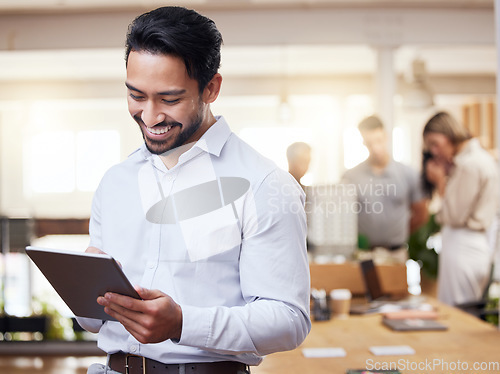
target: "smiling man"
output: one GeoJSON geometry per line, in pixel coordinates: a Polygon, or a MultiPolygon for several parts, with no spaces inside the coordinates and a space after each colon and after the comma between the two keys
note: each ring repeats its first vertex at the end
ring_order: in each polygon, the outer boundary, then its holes
{"type": "Polygon", "coordinates": [[[197,81],[189,77],[182,59],[172,55],[160,55],[145,51],[130,50],[127,61],[127,80],[126,85],[129,91],[128,100],[129,112],[140,127],[148,150],[155,154],[161,154],[187,143],[196,141],[216,121],[209,109],[208,104],[214,101],[218,95],[222,79],[220,74],[216,74],[200,94],[197,81]],[[164,110],[159,109],[164,106],[164,110]]]}
{"type": "Polygon", "coordinates": [[[99,332],[98,346],[108,353],[107,365],[94,364],[89,369],[88,373],[246,373],[251,365],[258,365],[264,355],[297,347],[310,332],[309,305],[309,273],[305,245],[306,228],[304,211],[295,208],[304,204],[304,193],[296,181],[287,173],[260,155],[232,132],[223,117],[213,115],[210,106],[218,97],[222,82],[219,72],[221,36],[213,21],[191,10],[178,7],[164,7],[144,14],[135,19],[129,28],[126,53],[128,107],[144,138],[144,144],[126,160],[107,171],[93,199],[90,229],[91,242],[87,251],[108,253],[118,260],[128,278],[135,284],[141,301],[109,292],[97,300],[116,321],[101,321],[79,318],[80,324],[89,331],[99,332]]]}

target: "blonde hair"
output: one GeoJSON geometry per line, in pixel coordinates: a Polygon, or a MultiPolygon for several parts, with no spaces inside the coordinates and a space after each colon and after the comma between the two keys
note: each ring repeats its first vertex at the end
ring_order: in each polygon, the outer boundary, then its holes
{"type": "Polygon", "coordinates": [[[471,138],[471,136],[467,129],[462,125],[453,117],[449,113],[445,112],[439,112],[429,119],[424,128],[423,132],[423,136],[429,133],[440,133],[444,135],[449,139],[452,144],[457,145],[471,138]]]}

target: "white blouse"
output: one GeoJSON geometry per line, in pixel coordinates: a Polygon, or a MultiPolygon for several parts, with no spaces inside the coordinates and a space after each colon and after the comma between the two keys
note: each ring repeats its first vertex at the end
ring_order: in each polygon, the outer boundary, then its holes
{"type": "Polygon", "coordinates": [[[453,166],[446,186],[441,209],[437,216],[438,222],[444,225],[459,228],[468,228],[472,230],[481,231],[487,230],[493,221],[498,209],[499,197],[499,176],[498,167],[493,158],[479,143],[478,139],[471,139],[455,157],[453,166]]]}

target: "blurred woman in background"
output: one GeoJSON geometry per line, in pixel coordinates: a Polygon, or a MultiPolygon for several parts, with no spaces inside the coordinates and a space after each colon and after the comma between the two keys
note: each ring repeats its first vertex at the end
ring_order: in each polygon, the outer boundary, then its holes
{"type": "Polygon", "coordinates": [[[438,300],[453,305],[480,300],[488,283],[491,270],[492,254],[486,232],[496,216],[499,194],[499,186],[497,165],[489,153],[481,147],[478,140],[470,136],[467,130],[446,112],[439,112],[428,121],[423,130],[424,145],[432,157],[426,163],[425,172],[427,180],[434,186],[442,201],[440,210],[437,214],[437,220],[442,226],[442,249],[439,255],[438,300]]]}

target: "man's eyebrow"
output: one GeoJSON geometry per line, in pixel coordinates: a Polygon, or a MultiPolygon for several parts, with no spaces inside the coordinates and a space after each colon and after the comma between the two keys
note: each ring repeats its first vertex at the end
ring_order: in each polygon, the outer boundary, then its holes
{"type": "MultiPolygon", "coordinates": [[[[162,96],[174,96],[183,94],[187,91],[184,89],[175,89],[171,90],[159,92],[158,91],[157,95],[162,96]]],[[[139,93],[144,94],[145,93],[136,88],[130,84],[126,82],[125,84],[127,88],[131,90],[139,93]]]]}
{"type": "Polygon", "coordinates": [[[174,89],[168,91],[158,92],[157,95],[164,96],[175,96],[180,95],[185,93],[187,91],[184,89],[174,89]]]}
{"type": "Polygon", "coordinates": [[[131,90],[134,91],[138,92],[142,94],[143,94],[143,92],[133,86],[126,82],[125,83],[126,87],[131,90]]]}

